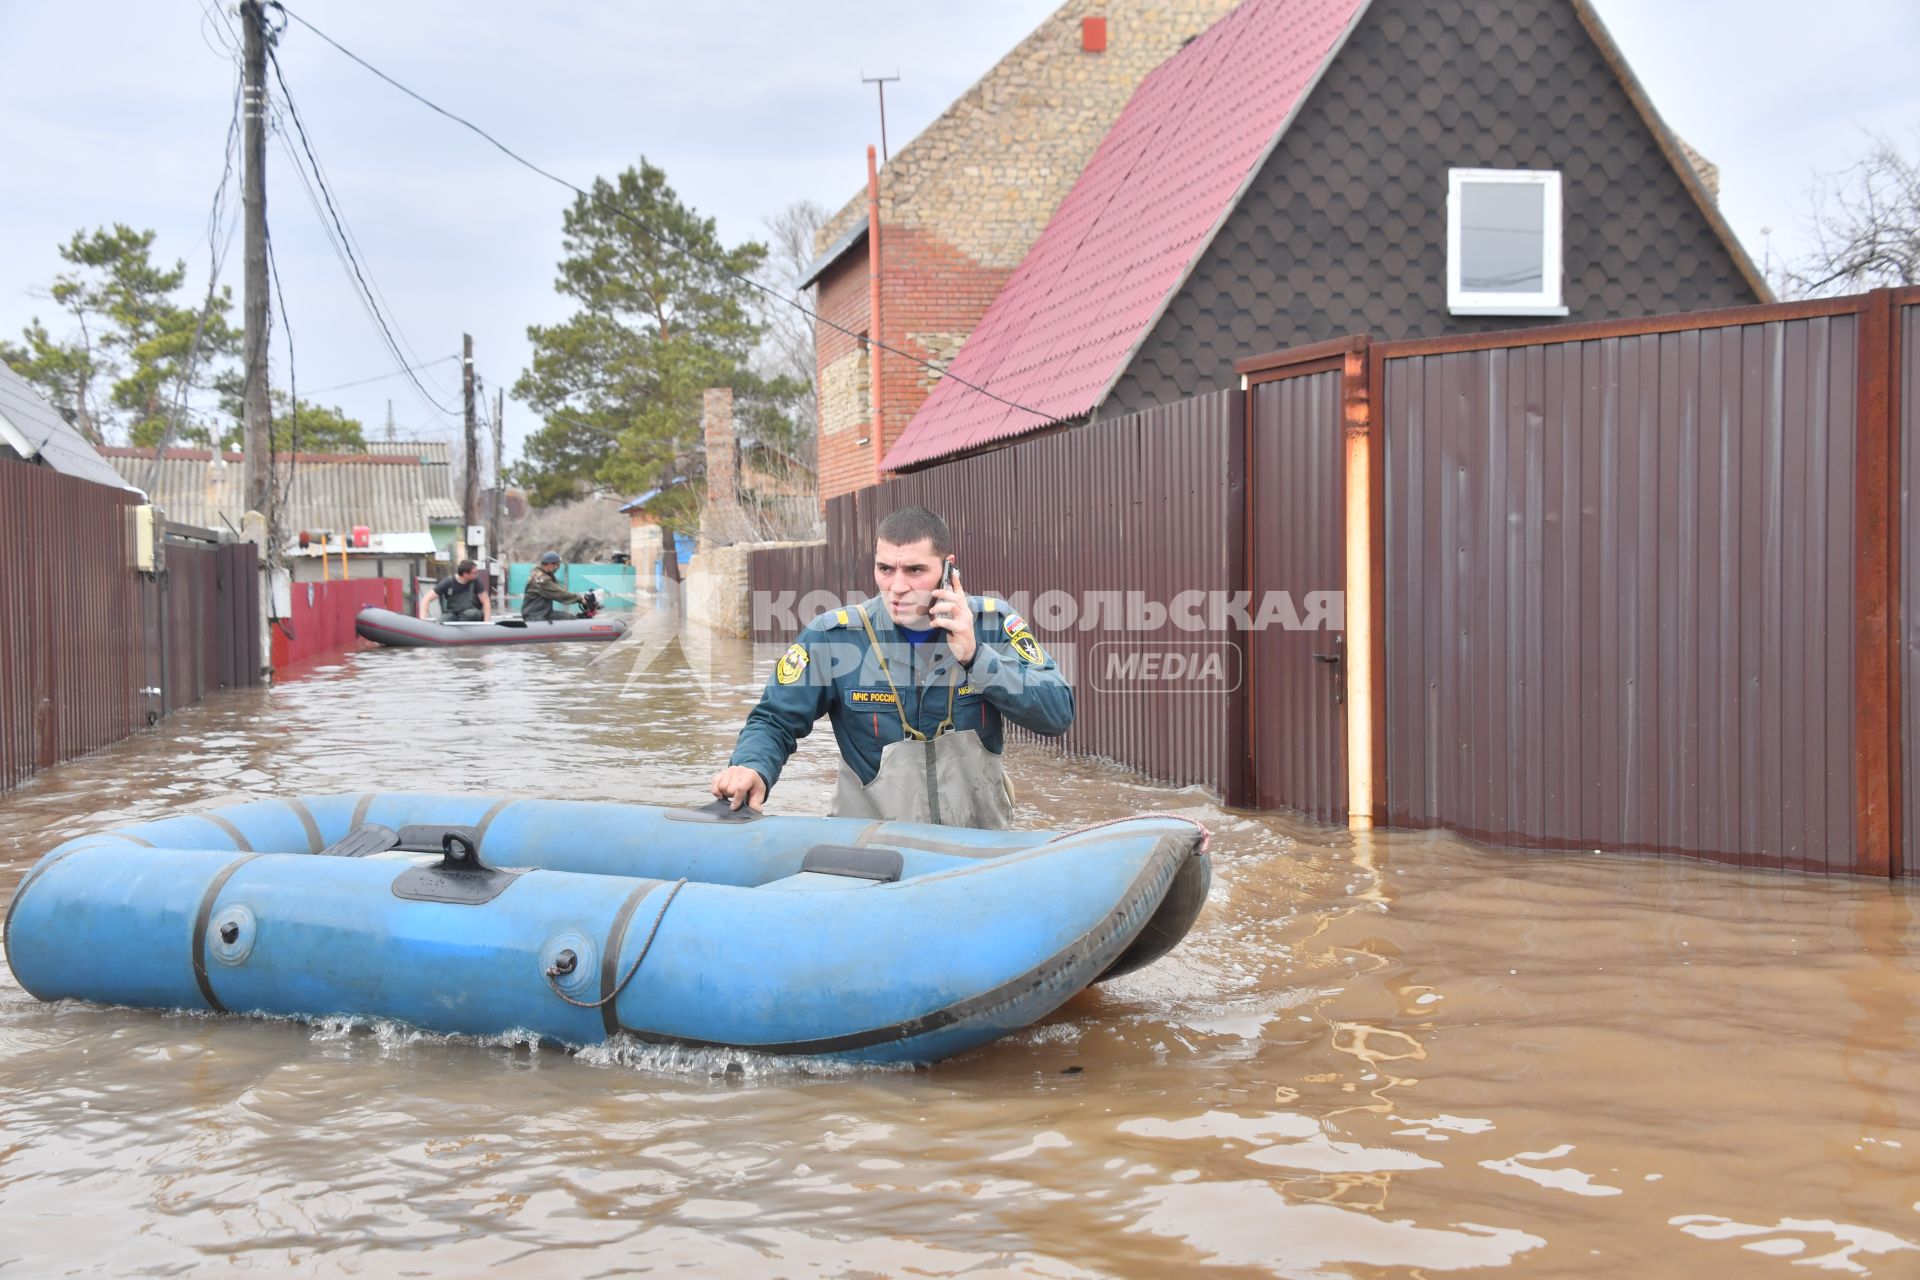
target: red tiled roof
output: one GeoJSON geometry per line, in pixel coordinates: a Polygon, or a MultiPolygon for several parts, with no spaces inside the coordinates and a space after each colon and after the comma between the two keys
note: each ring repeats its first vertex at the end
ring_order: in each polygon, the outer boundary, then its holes
{"type": "Polygon", "coordinates": [[[988,310],[950,367],[883,461],[888,470],[913,466],[1082,415],[1098,405],[1221,224],[1356,21],[1368,0],[1247,0],[1144,80],[1041,235],[988,310]],[[960,378],[1039,413],[1018,409],[963,386],[960,378]]]}

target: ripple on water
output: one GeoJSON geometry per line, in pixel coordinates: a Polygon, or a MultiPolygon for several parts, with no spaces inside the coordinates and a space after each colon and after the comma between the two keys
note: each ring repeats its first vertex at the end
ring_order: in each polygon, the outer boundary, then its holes
{"type": "MultiPolygon", "coordinates": [[[[1193,1274],[1207,1265],[1281,1276],[1413,1275],[1500,1269],[1594,1280],[1680,1274],[1913,1274],[1920,1089],[1915,1073],[1920,934],[1909,889],[1670,863],[1490,851],[1433,832],[1347,836],[1286,817],[1228,811],[1200,792],[1016,742],[1010,752],[1022,826],[1065,828],[1148,810],[1189,813],[1213,829],[1214,889],[1190,937],[1161,963],[1080,995],[1039,1025],[929,1070],[620,1042],[569,1053],[522,1036],[452,1037],[365,1018],[304,1023],[38,1004],[0,973],[0,1254],[18,1274],[181,1274],[221,1268],[364,1274],[599,1273],[1112,1276],[1193,1274]]],[[[61,840],[240,796],[406,789],[682,803],[699,799],[765,677],[745,645],[673,637],[656,647],[480,653],[355,652],[273,688],[218,695],[145,733],[0,794],[0,889],[61,840]]],[[[824,812],[836,761],[824,730],[803,742],[774,799],[785,812],[824,812]]]]}

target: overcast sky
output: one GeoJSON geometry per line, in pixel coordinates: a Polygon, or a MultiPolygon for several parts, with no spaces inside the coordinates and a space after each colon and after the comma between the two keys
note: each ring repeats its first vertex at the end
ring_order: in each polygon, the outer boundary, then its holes
{"type": "MultiPolygon", "coordinates": [[[[1049,0],[730,2],[526,4],[526,0],[305,0],[292,6],[350,49],[442,105],[467,115],[539,164],[583,184],[648,157],[730,243],[763,235],[763,220],[799,197],[837,207],[864,183],[864,145],[878,140],[873,90],[859,76],[900,72],[888,95],[888,138],[897,151],[1055,7],[1049,0]]],[[[77,229],[119,221],[156,232],[160,260],[187,259],[192,296],[206,287],[206,225],[231,107],[232,65],[209,0],[2,0],[0,17],[0,333],[12,339],[34,313],[62,331],[43,290],[60,267],[55,247],[77,229]]],[[[566,194],[374,79],[295,23],[281,42],[281,65],[343,212],[407,345],[425,361],[457,354],[462,331],[475,335],[477,368],[490,384],[509,387],[528,359],[525,326],[568,314],[552,287],[566,194]]],[[[1773,260],[1802,250],[1805,193],[1814,171],[1838,169],[1864,149],[1869,129],[1915,144],[1920,115],[1920,5],[1910,0],[1597,0],[1598,8],[1668,122],[1722,169],[1722,206],[1758,261],[1770,226],[1773,260]]],[[[300,391],[390,374],[393,369],[277,139],[268,152],[269,210],[294,338],[300,391]]],[[[452,439],[460,426],[396,377],[319,394],[380,431],[390,397],[401,434],[452,439]]],[[[444,404],[458,407],[458,364],[444,362],[422,375],[444,404]]],[[[536,422],[508,399],[508,454],[536,422]]],[[[241,292],[237,237],[222,276],[241,292]]],[[[285,350],[275,346],[275,384],[285,386],[285,350]]]]}

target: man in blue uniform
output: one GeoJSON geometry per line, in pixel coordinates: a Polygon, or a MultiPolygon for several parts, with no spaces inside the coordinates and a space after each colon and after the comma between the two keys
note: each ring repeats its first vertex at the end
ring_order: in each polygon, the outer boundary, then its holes
{"type": "Polygon", "coordinates": [[[830,718],[842,758],[833,814],[992,828],[1008,826],[1012,807],[1002,759],[1005,720],[1049,737],[1065,732],[1074,717],[1073,692],[1021,617],[995,596],[969,596],[950,562],[953,540],[943,520],[922,507],[892,513],[878,526],[874,567],[878,595],[859,606],[831,611],[810,623],[784,654],[741,732],[729,764],[711,782],[714,796],[760,809],[788,758],[822,715],[830,718]]]}

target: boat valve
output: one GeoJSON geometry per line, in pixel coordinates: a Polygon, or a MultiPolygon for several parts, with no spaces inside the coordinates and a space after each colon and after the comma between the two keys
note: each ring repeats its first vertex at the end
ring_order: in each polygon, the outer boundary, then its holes
{"type": "Polygon", "coordinates": [[[564,976],[574,973],[578,962],[575,952],[569,949],[560,951],[556,957],[549,976],[564,976]]]}
{"type": "Polygon", "coordinates": [[[239,925],[235,922],[229,921],[221,925],[218,935],[225,944],[231,945],[238,941],[240,933],[239,925]]]}

